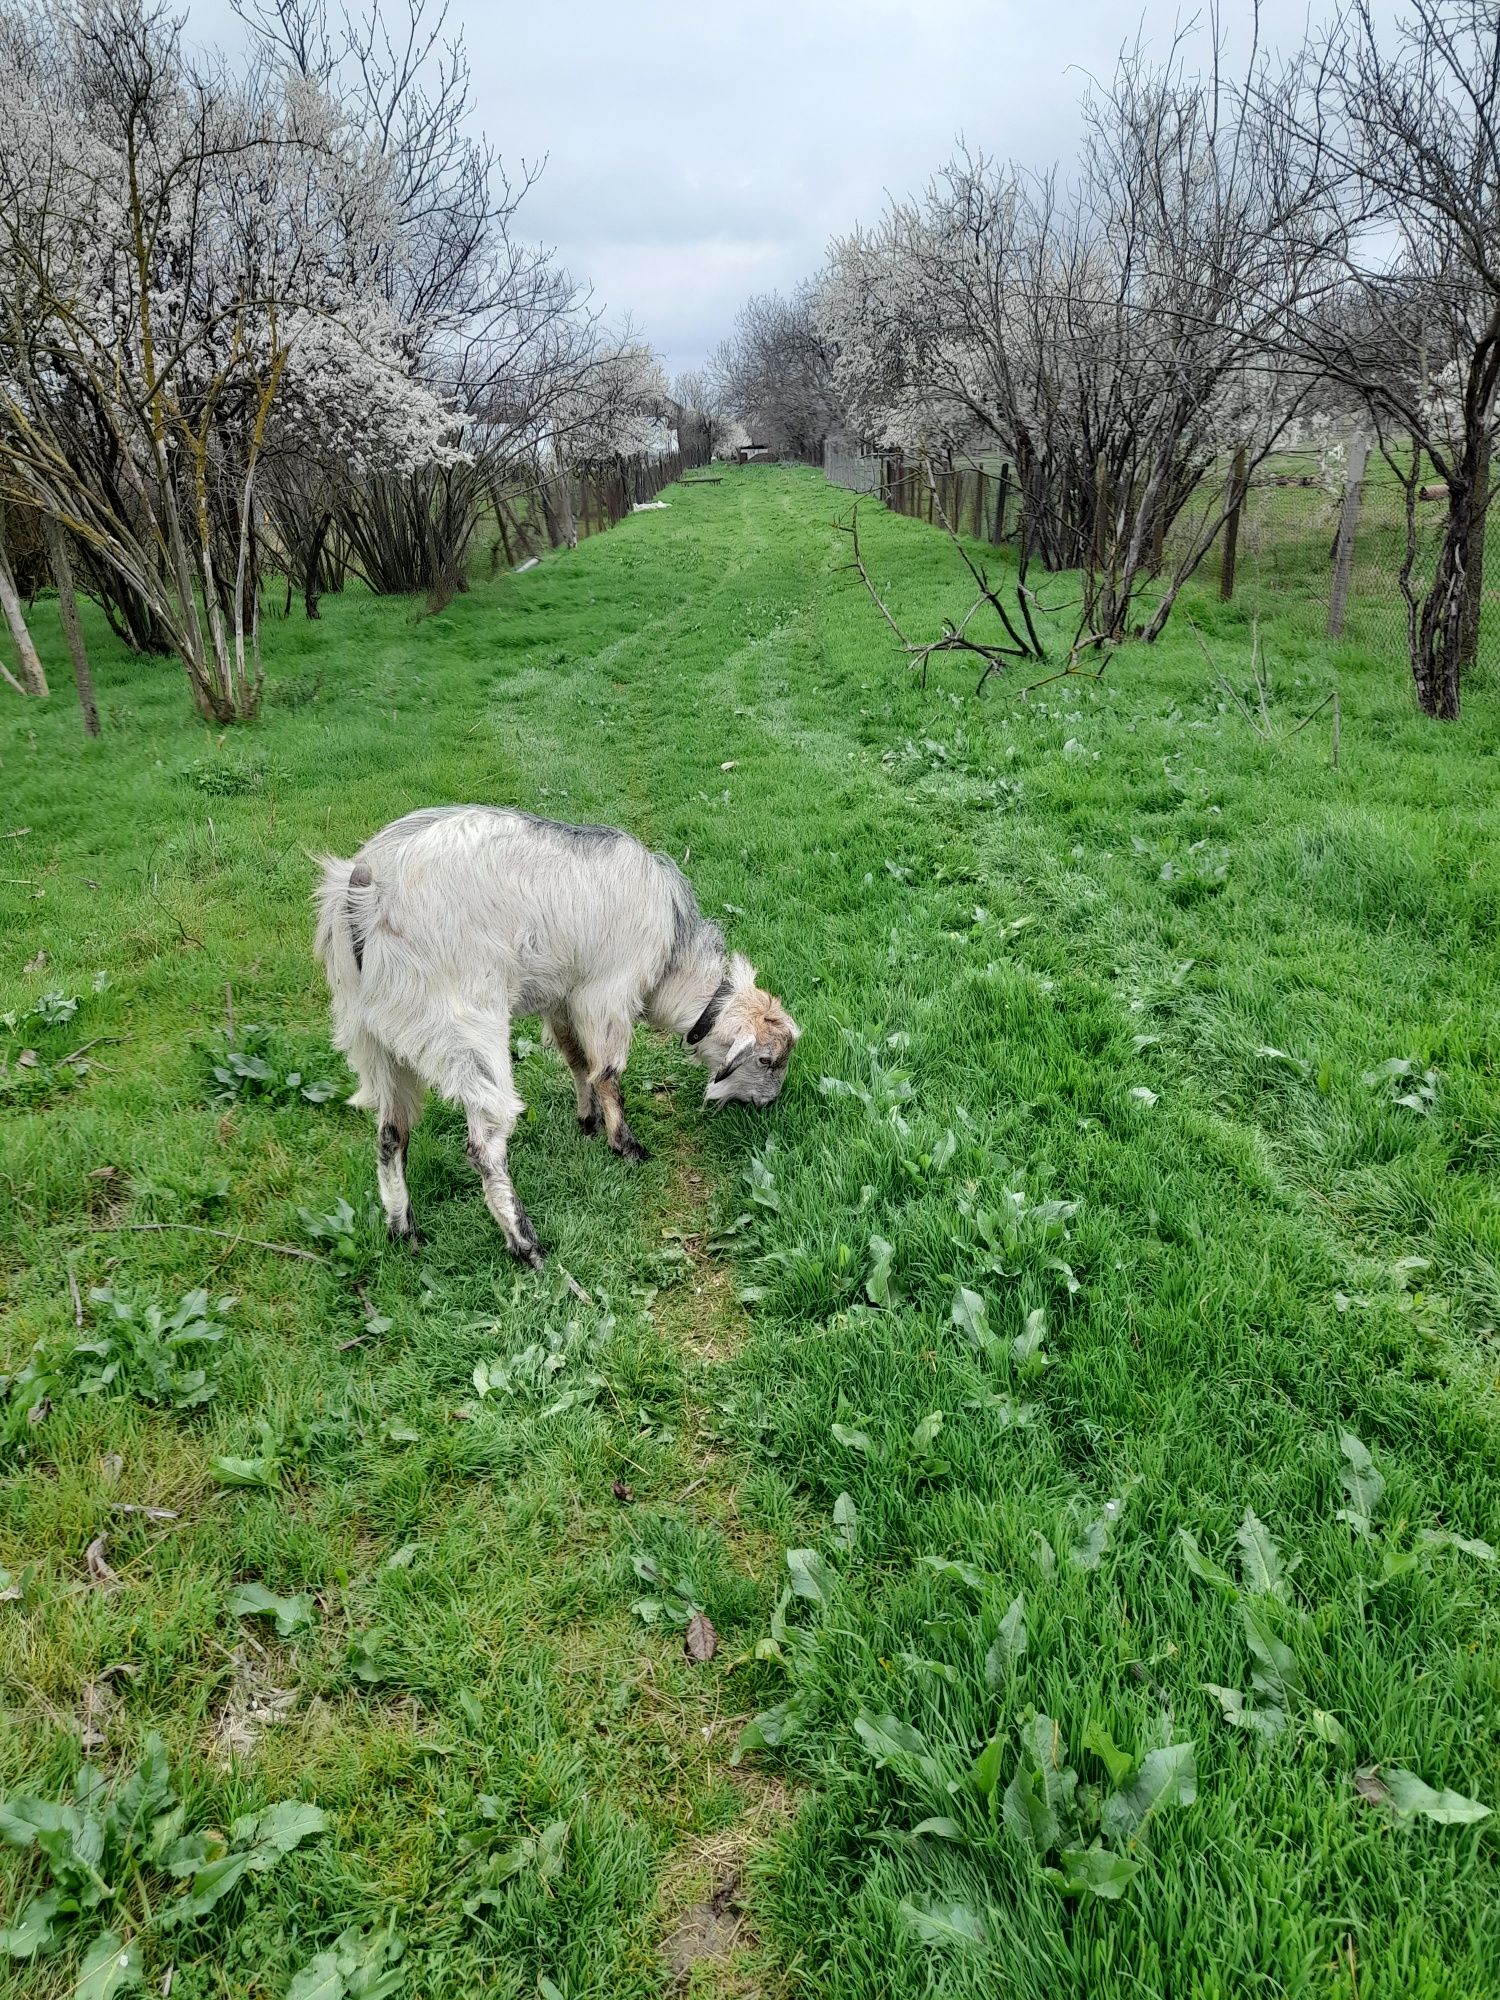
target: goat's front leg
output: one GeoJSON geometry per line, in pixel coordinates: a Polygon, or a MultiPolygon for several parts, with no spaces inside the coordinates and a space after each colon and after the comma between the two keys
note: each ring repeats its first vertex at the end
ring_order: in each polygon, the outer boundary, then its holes
{"type": "Polygon", "coordinates": [[[568,1065],[574,1082],[576,1110],[579,1127],[585,1136],[594,1136],[601,1130],[601,1107],[589,1074],[588,1058],[566,1012],[560,1010],[545,1016],[546,1027],[551,1040],[568,1065]]]}
{"type": "Polygon", "coordinates": [[[505,1238],[509,1250],[519,1261],[540,1269],[544,1257],[533,1225],[512,1183],[507,1166],[507,1143],[515,1121],[499,1122],[482,1111],[468,1109],[468,1155],[481,1177],[486,1204],[505,1238]]]}
{"type": "Polygon", "coordinates": [[[649,1150],[634,1135],[625,1115],[618,1071],[611,1067],[602,1070],[594,1080],[594,1088],[599,1104],[609,1145],[621,1157],[640,1164],[650,1158],[649,1150]]]}
{"type": "Polygon", "coordinates": [[[569,1012],[575,1034],[588,1062],[588,1078],[601,1115],[610,1148],[633,1163],[647,1160],[650,1154],[632,1132],[625,1115],[619,1081],[629,1055],[635,1015],[634,1003],[616,986],[597,986],[578,990],[571,998],[569,1012]]]}

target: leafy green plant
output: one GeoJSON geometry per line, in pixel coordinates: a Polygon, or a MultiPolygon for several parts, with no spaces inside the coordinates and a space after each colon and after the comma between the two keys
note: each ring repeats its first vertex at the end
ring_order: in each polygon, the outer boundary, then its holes
{"type": "Polygon", "coordinates": [[[479,1885],[463,1899],[464,1913],[471,1917],[502,1905],[511,1887],[526,1876],[548,1886],[558,1880],[564,1872],[571,1821],[566,1818],[553,1819],[537,1834],[527,1834],[501,1845],[509,1815],[499,1797],[482,1793],[475,1801],[483,1825],[463,1835],[458,1848],[464,1862],[477,1861],[473,1879],[479,1885]]]}
{"type": "Polygon", "coordinates": [[[287,1597],[277,1595],[262,1585],[252,1582],[238,1586],[229,1596],[226,1607],[230,1615],[236,1617],[261,1616],[273,1618],[278,1637],[287,1638],[312,1624],[313,1599],[310,1594],[300,1593],[287,1597]]]}
{"type": "Polygon", "coordinates": [[[261,790],[271,774],[269,767],[231,755],[220,755],[213,758],[198,759],[185,766],[182,772],[184,781],[209,797],[230,797],[246,795],[261,790]]]}
{"type": "Polygon", "coordinates": [[[359,1224],[355,1211],[346,1198],[339,1197],[333,1210],[318,1215],[299,1205],[298,1215],[305,1235],[312,1241],[325,1246],[326,1254],[349,1270],[361,1265],[362,1257],[358,1236],[359,1224]]]}
{"type": "Polygon", "coordinates": [[[106,1996],[142,1982],[140,1945],[124,1943],[116,1925],[148,1935],[195,1921],[231,1893],[246,1875],[263,1873],[329,1823],[320,1808],[293,1800],[236,1818],[227,1836],[213,1829],[183,1832],[186,1811],[173,1785],[162,1740],[152,1734],[137,1769],[112,1783],[95,1767],[81,1765],[68,1797],[57,1801],[17,1791],[0,1800],[0,1840],[36,1855],[50,1885],[31,1896],[10,1928],[0,1932],[0,1950],[19,1960],[50,1955],[96,1922],[103,1925],[85,1949],[76,1994],[106,1996]]]}
{"type": "MultiPolygon", "coordinates": [[[[992,1738],[961,1774],[947,1756],[935,1753],[922,1733],[896,1715],[858,1716],[853,1724],[856,1737],[876,1763],[929,1801],[946,1799],[948,1810],[918,1822],[911,1837],[934,1836],[957,1844],[981,1847],[997,1827],[1034,1860],[1043,1876],[1064,1896],[1118,1901],[1142,1867],[1138,1854],[1148,1841],[1151,1826],[1160,1812],[1191,1805],[1197,1797],[1196,1761],[1192,1742],[1169,1742],[1135,1754],[1121,1750],[1099,1724],[1089,1727],[1081,1744],[1104,1767],[1105,1783],[1085,1780],[1069,1762],[1060,1725],[1047,1715],[1029,1711],[1019,1730],[1019,1750],[1009,1780],[1001,1787],[1008,1761],[1004,1733],[992,1738]]],[[[982,1929],[983,1914],[971,1911],[974,1925],[982,1929]]]]}
{"type": "Polygon", "coordinates": [[[329,1948],[316,1954],[294,1977],[286,1992],[286,2000],[387,2000],[405,1985],[409,1968],[404,1962],[404,1945],[391,1928],[361,1932],[356,1926],[345,1930],[329,1948]]]}
{"type": "Polygon", "coordinates": [[[588,1326],[575,1319],[546,1329],[543,1338],[508,1356],[496,1357],[476,1363],[470,1379],[481,1402],[492,1397],[509,1397],[532,1403],[547,1398],[540,1415],[545,1419],[594,1403],[609,1385],[601,1366],[614,1340],[616,1325],[613,1315],[605,1314],[588,1326]]]}
{"type": "Polygon", "coordinates": [[[1372,1070],[1363,1073],[1361,1080],[1368,1089],[1385,1091],[1391,1104],[1422,1116],[1430,1115],[1436,1103],[1440,1074],[1436,1068],[1423,1069],[1411,1058],[1390,1058],[1372,1070]]]}
{"type": "Polygon", "coordinates": [[[321,1105],[336,1095],[337,1084],[308,1076],[303,1063],[288,1050],[282,1037],[274,1028],[244,1023],[232,1031],[220,1031],[221,1045],[208,1054],[210,1101],[223,1104],[259,1102],[273,1103],[302,1102],[321,1105]]]}
{"type": "Polygon", "coordinates": [[[170,1311],[153,1302],[144,1303],[112,1288],[93,1288],[89,1299],[110,1311],[105,1330],[62,1344],[39,1343],[26,1363],[13,1377],[0,1376],[0,1400],[34,1427],[53,1405],[66,1400],[125,1395],[157,1408],[187,1410],[199,1407],[217,1395],[219,1383],[206,1364],[226,1334],[221,1320],[236,1303],[233,1295],[223,1295],[210,1306],[205,1289],[187,1292],[170,1311]]]}
{"type": "Polygon", "coordinates": [[[22,1110],[37,1109],[78,1088],[92,1067],[85,1053],[91,1042],[67,1053],[49,1054],[48,1038],[57,1030],[69,1027],[81,1004],[79,997],[54,988],[39,995],[28,1009],[12,1009],[0,1015],[0,1025],[8,1044],[0,1054],[0,1102],[22,1110]]]}

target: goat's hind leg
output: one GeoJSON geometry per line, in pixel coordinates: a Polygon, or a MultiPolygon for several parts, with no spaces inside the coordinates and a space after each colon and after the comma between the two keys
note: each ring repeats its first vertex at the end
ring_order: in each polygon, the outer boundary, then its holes
{"type": "Polygon", "coordinates": [[[524,1107],[513,1086],[509,1054],[509,1021],[496,1022],[496,1031],[469,1047],[455,1047],[446,1066],[445,1093],[463,1105],[468,1122],[468,1156],[481,1178],[486,1204],[512,1255],[534,1268],[540,1268],[544,1259],[533,1224],[512,1183],[507,1164],[507,1144],[524,1107]]]}
{"type": "Polygon", "coordinates": [[[422,1239],[415,1228],[405,1172],[411,1128],[420,1113],[424,1088],[416,1073],[382,1050],[372,1050],[360,1064],[361,1086],[357,1096],[375,1109],[377,1124],[377,1178],[389,1236],[420,1248],[422,1239]]]}
{"type": "Polygon", "coordinates": [[[469,1157],[481,1177],[486,1205],[500,1229],[512,1256],[538,1270],[543,1264],[543,1254],[533,1224],[511,1180],[507,1163],[507,1142],[513,1124],[490,1117],[484,1109],[467,1106],[469,1157]]]}

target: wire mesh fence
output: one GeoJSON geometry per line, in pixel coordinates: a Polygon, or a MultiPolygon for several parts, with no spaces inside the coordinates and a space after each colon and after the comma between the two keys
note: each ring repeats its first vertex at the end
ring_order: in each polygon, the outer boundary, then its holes
{"type": "MultiPolygon", "coordinates": [[[[1375,656],[1406,663],[1409,613],[1401,582],[1406,555],[1406,495],[1402,481],[1385,457],[1372,450],[1362,464],[1358,444],[1329,450],[1273,452],[1253,473],[1239,515],[1233,556],[1227,560],[1224,535],[1211,547],[1196,576],[1198,591],[1227,598],[1250,616],[1292,618],[1311,636],[1342,640],[1375,656]]],[[[823,462],[827,479],[853,493],[878,498],[893,511],[939,524],[945,516],[960,532],[999,547],[1015,543],[1020,525],[1020,496],[1011,467],[997,456],[952,466],[830,443],[823,462]]],[[[1480,625],[1480,664],[1500,663],[1500,509],[1499,504],[1489,511],[1480,625]]],[[[1414,506],[1416,546],[1410,581],[1417,594],[1433,567],[1446,519],[1446,490],[1436,481],[1421,486],[1414,506]]],[[[1169,575],[1205,510],[1191,502],[1162,543],[1162,569],[1169,575]]]]}
{"type": "Polygon", "coordinates": [[[656,455],[642,455],[560,469],[549,476],[498,486],[492,494],[497,548],[512,567],[546,549],[570,545],[614,526],[637,506],[652,503],[662,490],[687,472],[707,462],[706,449],[691,449],[656,455]]]}

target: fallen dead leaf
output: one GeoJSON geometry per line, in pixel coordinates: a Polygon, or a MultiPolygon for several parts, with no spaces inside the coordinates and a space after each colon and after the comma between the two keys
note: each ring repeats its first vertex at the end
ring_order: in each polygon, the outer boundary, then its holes
{"type": "Polygon", "coordinates": [[[48,956],[45,949],[41,949],[23,968],[24,972],[28,974],[42,971],[48,963],[48,956]]]}
{"type": "Polygon", "coordinates": [[[1368,1803],[1377,1806],[1389,1805],[1391,1798],[1390,1792],[1374,1767],[1358,1769],[1353,1780],[1356,1793],[1368,1803]]]}
{"type": "Polygon", "coordinates": [[[613,1497],[622,1504],[631,1504],[635,1498],[632,1486],[621,1480],[617,1479],[613,1482],[611,1490],[613,1497]]]}
{"type": "Polygon", "coordinates": [[[16,1068],[35,1068],[39,1066],[39,1058],[37,1052],[33,1049],[28,1048],[22,1050],[16,1058],[16,1068]]]}
{"type": "Polygon", "coordinates": [[[27,1411],[27,1420],[28,1426],[37,1426],[49,1415],[53,1406],[50,1398],[43,1397],[27,1411]]]}
{"type": "Polygon", "coordinates": [[[96,1586],[106,1589],[117,1586],[120,1580],[105,1559],[104,1551],[107,1543],[107,1534],[101,1533],[88,1546],[84,1557],[90,1578],[96,1586]]]}
{"type": "Polygon", "coordinates": [[[134,1503],[110,1503],[111,1511],[129,1515],[139,1515],[152,1522],[169,1522],[179,1520],[179,1511],[166,1508],[134,1503]]]}
{"type": "Polygon", "coordinates": [[[118,1706],[118,1696],[103,1679],[84,1683],[80,1705],[81,1748],[88,1755],[104,1750],[108,1743],[108,1726],[118,1706]]]}
{"type": "Polygon", "coordinates": [[[713,1625],[704,1613],[698,1612],[691,1617],[686,1628],[684,1650],[688,1659],[695,1664],[707,1663],[713,1659],[718,1649],[718,1636],[713,1625]]]}
{"type": "Polygon", "coordinates": [[[265,1672],[255,1665],[245,1651],[236,1651],[232,1658],[234,1677],[214,1731],[215,1750],[220,1762],[227,1765],[252,1755],[264,1730],[284,1721],[298,1701],[298,1690],[276,1687],[265,1672]]]}
{"type": "Polygon", "coordinates": [[[737,767],[737,760],[730,759],[721,763],[720,768],[721,772],[727,772],[731,771],[737,767]]]}
{"type": "Polygon", "coordinates": [[[124,1457],[118,1453],[110,1453],[103,1456],[100,1461],[100,1469],[105,1482],[112,1486],[118,1483],[124,1469],[124,1457]]]}

